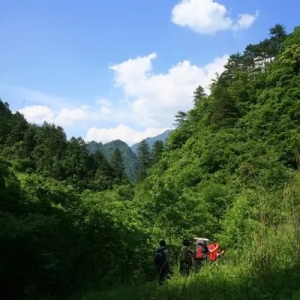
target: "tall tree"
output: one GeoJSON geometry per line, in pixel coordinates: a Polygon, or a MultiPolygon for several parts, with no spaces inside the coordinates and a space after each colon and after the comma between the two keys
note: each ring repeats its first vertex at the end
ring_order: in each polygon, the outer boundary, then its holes
{"type": "Polygon", "coordinates": [[[57,166],[59,165],[65,155],[66,147],[66,135],[62,127],[51,124],[44,122],[43,126],[37,127],[35,137],[36,145],[33,151],[33,158],[35,159],[37,172],[46,176],[52,177],[53,176],[58,179],[62,179],[63,173],[62,175],[61,168],[57,166]]]}
{"type": "Polygon", "coordinates": [[[182,111],[178,111],[176,115],[175,116],[175,124],[172,125],[179,126],[183,125],[185,121],[186,121],[188,117],[187,113],[186,113],[182,111]]]}
{"type": "Polygon", "coordinates": [[[63,168],[65,172],[65,179],[70,183],[75,186],[76,185],[78,189],[85,189],[90,179],[88,176],[89,171],[87,166],[88,164],[89,156],[86,149],[84,140],[81,138],[75,138],[73,137],[67,142],[66,157],[63,161],[63,168]]]}
{"type": "Polygon", "coordinates": [[[155,142],[152,147],[151,152],[151,160],[153,164],[157,163],[160,159],[162,155],[164,149],[164,145],[163,141],[155,141],[155,142]]]}
{"type": "Polygon", "coordinates": [[[125,176],[125,167],[124,162],[122,156],[122,154],[119,148],[117,148],[113,151],[111,160],[110,162],[111,166],[114,170],[116,174],[119,179],[123,179],[125,176]]]}
{"type": "Polygon", "coordinates": [[[26,120],[23,115],[18,112],[17,112],[11,116],[11,129],[8,135],[7,136],[6,144],[7,146],[11,146],[18,142],[22,140],[24,140],[24,136],[29,126],[28,122],[26,120]]]}
{"type": "Polygon", "coordinates": [[[215,125],[218,127],[229,127],[233,125],[236,121],[238,117],[238,110],[236,106],[236,104],[234,100],[228,91],[227,88],[221,86],[217,86],[214,90],[212,94],[213,96],[213,101],[212,110],[210,116],[210,118],[211,124],[215,125]]]}
{"type": "Polygon", "coordinates": [[[151,166],[151,159],[149,146],[146,140],[142,140],[140,143],[137,151],[138,163],[137,179],[138,181],[142,181],[146,176],[148,168],[151,166]]]}
{"type": "Polygon", "coordinates": [[[9,104],[5,102],[2,102],[1,98],[0,100],[0,149],[4,147],[5,139],[6,141],[6,136],[9,132],[11,127],[10,125],[10,121],[12,114],[9,108],[9,104]]]}
{"type": "Polygon", "coordinates": [[[274,56],[279,53],[280,47],[283,41],[286,39],[287,35],[285,28],[282,24],[276,24],[275,26],[269,29],[270,43],[270,49],[272,56],[274,56]]]}
{"type": "Polygon", "coordinates": [[[206,94],[203,87],[202,86],[198,86],[194,92],[194,100],[193,98],[194,105],[197,105],[198,102],[205,97],[206,97],[206,94]]]}
{"type": "Polygon", "coordinates": [[[99,151],[96,151],[93,155],[92,153],[92,158],[94,163],[95,171],[92,189],[97,190],[104,190],[110,188],[113,184],[113,182],[115,178],[115,174],[113,169],[109,163],[108,162],[103,153],[99,151]]]}

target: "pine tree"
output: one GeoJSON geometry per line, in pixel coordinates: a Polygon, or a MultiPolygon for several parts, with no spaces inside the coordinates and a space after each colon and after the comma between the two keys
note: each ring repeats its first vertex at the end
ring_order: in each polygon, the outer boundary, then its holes
{"type": "Polygon", "coordinates": [[[119,179],[123,179],[125,176],[125,167],[124,162],[122,156],[122,154],[119,148],[117,148],[113,151],[111,160],[110,162],[111,166],[114,170],[116,174],[119,179]]]}
{"type": "Polygon", "coordinates": [[[151,164],[151,159],[149,146],[146,140],[142,140],[139,145],[137,152],[138,162],[137,181],[141,181],[146,177],[147,171],[151,164]]]}
{"type": "Polygon", "coordinates": [[[164,148],[164,143],[161,141],[155,141],[155,142],[152,147],[151,152],[151,158],[152,164],[153,164],[157,163],[160,159],[162,155],[164,148]]]}

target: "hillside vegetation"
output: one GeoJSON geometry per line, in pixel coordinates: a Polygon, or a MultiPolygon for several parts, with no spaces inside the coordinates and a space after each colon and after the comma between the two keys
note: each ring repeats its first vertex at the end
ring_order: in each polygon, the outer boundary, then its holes
{"type": "Polygon", "coordinates": [[[62,128],[46,123],[41,126],[29,124],[20,113],[12,114],[7,103],[0,102],[0,226],[0,259],[1,299],[29,299],[79,299],[83,300],[112,299],[300,299],[300,171],[300,26],[288,35],[280,24],[270,29],[269,37],[255,45],[248,45],[244,52],[231,55],[223,73],[212,82],[210,95],[205,94],[201,85],[194,92],[194,107],[188,112],[178,112],[176,119],[178,126],[170,135],[165,145],[158,142],[151,151],[145,141],[139,144],[137,182],[133,184],[124,175],[124,163],[117,152],[112,163],[100,151],[90,155],[82,138],[67,140],[62,128]],[[182,239],[200,235],[218,241],[226,251],[226,259],[204,267],[199,274],[193,274],[188,278],[180,278],[176,268],[176,260],[182,239]],[[175,274],[162,286],[156,285],[156,275],[152,267],[152,253],[161,238],[166,239],[171,251],[175,274]]]}
{"type": "Polygon", "coordinates": [[[139,178],[138,174],[141,172],[140,168],[141,166],[143,170],[143,161],[148,160],[149,162],[146,167],[147,169],[155,163],[161,155],[163,149],[163,145],[172,130],[168,130],[157,136],[147,138],[135,144],[130,147],[124,142],[120,140],[114,140],[110,142],[104,144],[100,142],[96,142],[94,141],[87,143],[86,148],[89,154],[93,154],[97,152],[101,152],[111,165],[113,165],[118,155],[123,162],[124,169],[124,173],[128,179],[132,182],[136,182],[139,178]],[[146,154],[146,158],[140,156],[145,156],[146,154]]]}
{"type": "MultiPolygon", "coordinates": [[[[165,141],[173,130],[166,130],[166,131],[162,133],[157,136],[153,137],[149,137],[145,139],[151,149],[154,146],[155,142],[160,141],[165,142],[165,141]]],[[[136,154],[138,153],[138,150],[140,143],[141,142],[134,144],[130,147],[132,151],[136,154]]]]}
{"type": "Polygon", "coordinates": [[[101,152],[110,163],[113,161],[116,156],[118,151],[120,151],[121,155],[124,165],[124,170],[126,175],[131,181],[135,181],[138,168],[138,160],[136,155],[126,143],[120,140],[115,140],[108,143],[102,144],[104,143],[98,143],[94,141],[91,142],[86,145],[87,151],[92,154],[96,153],[97,151],[101,152]]]}

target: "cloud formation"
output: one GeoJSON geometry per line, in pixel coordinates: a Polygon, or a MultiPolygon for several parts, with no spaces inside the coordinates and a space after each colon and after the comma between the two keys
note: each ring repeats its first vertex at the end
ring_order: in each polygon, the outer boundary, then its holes
{"type": "Polygon", "coordinates": [[[187,111],[192,107],[193,93],[197,86],[202,85],[208,91],[212,79],[223,71],[228,55],[215,58],[212,62],[201,67],[194,65],[187,60],[178,63],[164,73],[154,73],[152,62],[158,55],[154,52],[146,56],[133,58],[109,67],[113,72],[115,88],[119,88],[123,95],[122,100],[113,99],[95,98],[94,104],[86,105],[72,105],[68,102],[60,102],[60,108],[56,103],[52,106],[52,97],[39,92],[27,93],[29,101],[32,103],[36,96],[43,95],[43,103],[36,105],[29,105],[19,110],[30,122],[41,124],[45,121],[59,125],[71,132],[85,128],[85,132],[79,132],[78,135],[85,135],[86,142],[92,140],[106,142],[116,139],[120,139],[130,144],[138,142],[149,136],[154,136],[173,127],[174,117],[179,110],[187,111]]]}
{"type": "Polygon", "coordinates": [[[236,20],[232,19],[226,7],[223,5],[213,0],[182,0],[173,7],[171,19],[173,23],[182,27],[187,27],[200,34],[210,34],[212,35],[220,31],[228,30],[235,31],[246,29],[250,27],[258,17],[258,10],[253,14],[239,14],[236,20]]]}
{"type": "Polygon", "coordinates": [[[51,103],[47,103],[47,105],[29,105],[17,110],[24,115],[29,122],[37,124],[41,124],[45,121],[57,125],[61,126],[64,128],[70,128],[83,123],[87,124],[99,121],[110,121],[115,119],[119,121],[125,120],[129,117],[126,113],[119,109],[113,108],[112,102],[106,99],[101,98],[96,100],[93,106],[87,105],[82,105],[77,107],[71,106],[67,104],[62,102],[60,108],[58,109],[52,106],[51,107],[51,103]]]}
{"type": "Polygon", "coordinates": [[[210,63],[201,67],[192,64],[187,60],[178,63],[165,73],[155,74],[152,71],[152,61],[157,57],[157,53],[152,53],[144,57],[138,57],[135,59],[130,59],[119,64],[110,67],[114,72],[114,81],[116,86],[122,89],[124,96],[128,98],[131,111],[131,117],[139,124],[148,127],[168,127],[173,123],[174,117],[178,110],[186,110],[191,109],[193,93],[197,86],[201,85],[208,91],[212,79],[216,77],[216,73],[221,73],[228,58],[228,55],[216,58],[210,63]]]}
{"type": "Polygon", "coordinates": [[[23,114],[29,122],[39,124],[43,123],[44,121],[58,125],[63,126],[61,127],[65,128],[76,125],[76,123],[88,120],[89,116],[88,111],[90,106],[82,106],[74,109],[70,108],[63,108],[56,112],[55,110],[45,105],[35,105],[31,106],[26,106],[18,111],[23,114]]]}
{"type": "Polygon", "coordinates": [[[153,137],[158,135],[163,132],[170,128],[148,128],[142,131],[140,130],[136,130],[125,125],[122,124],[114,128],[100,128],[92,127],[88,129],[85,139],[87,141],[100,141],[104,143],[114,140],[119,139],[129,144],[129,146],[139,142],[147,137],[153,137]]]}

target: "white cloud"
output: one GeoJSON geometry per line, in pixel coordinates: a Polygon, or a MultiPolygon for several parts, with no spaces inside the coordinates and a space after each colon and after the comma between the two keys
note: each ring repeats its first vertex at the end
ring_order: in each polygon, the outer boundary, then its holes
{"type": "Polygon", "coordinates": [[[135,143],[137,143],[146,138],[156,136],[170,128],[148,128],[144,131],[139,131],[131,128],[122,124],[114,128],[105,129],[107,128],[99,128],[93,127],[88,130],[84,141],[92,141],[103,142],[103,143],[118,139],[126,142],[130,146],[135,143]]]}
{"type": "Polygon", "coordinates": [[[26,106],[18,111],[23,114],[28,121],[37,124],[42,124],[44,121],[58,125],[59,125],[65,128],[72,126],[81,121],[86,121],[89,117],[88,111],[90,107],[86,106],[80,106],[82,107],[72,109],[68,108],[63,108],[56,112],[48,106],[38,105],[31,106],[26,106]]]}
{"type": "Polygon", "coordinates": [[[80,106],[82,107],[71,109],[65,108],[61,109],[55,119],[54,123],[59,124],[64,127],[74,126],[75,124],[79,122],[88,120],[89,116],[88,112],[89,108],[88,106],[80,106]]]}
{"type": "Polygon", "coordinates": [[[93,140],[105,142],[115,139],[121,139],[130,144],[137,142],[149,136],[154,136],[172,127],[176,113],[180,110],[187,111],[193,106],[193,93],[197,86],[202,85],[208,91],[212,79],[223,71],[228,55],[216,58],[212,62],[202,66],[197,66],[186,60],[176,64],[164,73],[153,73],[153,61],[157,56],[156,52],[143,57],[132,58],[128,60],[110,67],[114,74],[114,84],[121,89],[122,95],[121,100],[99,98],[94,100],[94,104],[86,105],[73,105],[68,102],[57,102],[52,106],[50,102],[53,97],[34,91],[35,96],[43,95],[45,105],[35,105],[42,102],[34,103],[19,110],[26,118],[30,122],[42,124],[44,120],[61,126],[72,135],[85,136],[87,141],[93,140]]]}
{"type": "Polygon", "coordinates": [[[79,124],[84,124],[88,125],[94,122],[103,121],[112,121],[115,119],[119,121],[125,120],[129,118],[129,113],[128,113],[121,109],[114,108],[112,103],[106,99],[100,98],[95,101],[95,105],[92,107],[88,105],[82,105],[78,107],[67,107],[66,103],[61,103],[61,106],[66,106],[58,109],[51,107],[50,109],[50,105],[30,105],[22,108],[17,111],[21,112],[29,122],[37,124],[42,124],[44,121],[67,128],[73,127],[79,124]]]}
{"type": "Polygon", "coordinates": [[[152,60],[157,57],[156,53],[151,53],[150,55],[129,60],[110,67],[115,73],[115,84],[122,88],[125,97],[130,97],[131,118],[140,124],[149,127],[163,128],[168,127],[173,123],[174,117],[178,110],[186,110],[191,109],[193,93],[197,86],[201,85],[208,91],[209,86],[216,73],[221,73],[228,58],[228,55],[217,58],[211,63],[200,67],[193,65],[187,60],[180,62],[171,68],[167,73],[155,74],[150,72],[152,69],[152,60]]]}
{"type": "Polygon", "coordinates": [[[52,122],[53,122],[54,118],[54,113],[49,107],[40,105],[35,105],[31,106],[27,106],[19,110],[20,113],[24,115],[27,120],[27,121],[38,124],[43,123],[43,121],[52,122]]]}
{"type": "Polygon", "coordinates": [[[240,14],[237,22],[236,29],[236,30],[249,28],[254,22],[257,19],[258,15],[258,11],[255,11],[257,12],[253,15],[249,14],[240,14]]]}
{"type": "Polygon", "coordinates": [[[126,94],[130,96],[135,96],[139,85],[142,84],[143,86],[145,76],[152,76],[149,72],[152,68],[151,61],[157,57],[157,54],[153,52],[149,55],[144,57],[138,57],[134,59],[130,59],[121,63],[121,64],[114,65],[109,68],[115,72],[115,82],[117,86],[122,86],[126,94]]]}
{"type": "Polygon", "coordinates": [[[214,34],[219,31],[226,30],[231,30],[236,31],[244,29],[249,28],[258,17],[258,10],[253,14],[239,14],[237,21],[231,18],[227,9],[225,6],[213,0],[182,0],[172,8],[172,22],[180,26],[184,27],[188,27],[198,33],[205,34],[214,34]]]}

